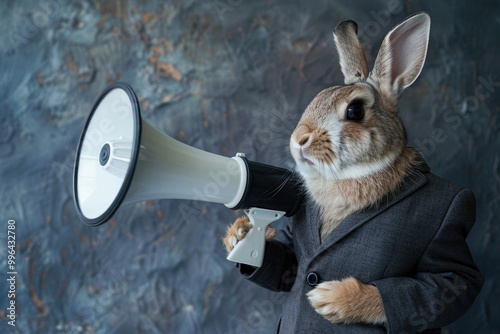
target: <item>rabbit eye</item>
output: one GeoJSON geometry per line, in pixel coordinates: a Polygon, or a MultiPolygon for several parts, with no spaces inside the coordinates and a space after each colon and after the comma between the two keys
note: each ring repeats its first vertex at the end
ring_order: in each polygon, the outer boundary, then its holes
{"type": "Polygon", "coordinates": [[[359,102],[352,102],[347,108],[346,112],[346,116],[347,120],[351,120],[358,121],[363,119],[364,115],[364,110],[363,105],[359,102]]]}

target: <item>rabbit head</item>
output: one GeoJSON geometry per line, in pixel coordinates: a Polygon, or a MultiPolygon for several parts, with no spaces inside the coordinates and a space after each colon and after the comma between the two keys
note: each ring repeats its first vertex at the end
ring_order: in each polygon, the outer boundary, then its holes
{"type": "Polygon", "coordinates": [[[357,34],[357,24],[352,21],[345,21],[338,24],[334,31],[334,38],[344,79],[344,85],[327,88],[320,92],[309,104],[292,134],[290,142],[290,148],[298,170],[306,182],[314,179],[323,181],[360,179],[394,167],[398,159],[403,156],[407,144],[406,133],[399,117],[397,104],[402,91],[412,84],[420,74],[425,61],[429,39],[430,19],[426,13],[418,13],[398,24],[385,36],[375,62],[373,70],[369,72],[367,61],[357,34]]]}

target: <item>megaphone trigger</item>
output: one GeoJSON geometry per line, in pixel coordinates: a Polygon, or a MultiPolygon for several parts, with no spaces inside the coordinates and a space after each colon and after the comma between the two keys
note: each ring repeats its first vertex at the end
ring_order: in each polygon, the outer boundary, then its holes
{"type": "Polygon", "coordinates": [[[247,234],[244,239],[237,243],[233,250],[228,254],[227,259],[233,262],[245,264],[255,267],[260,267],[263,261],[265,248],[265,235],[267,226],[271,223],[279,219],[285,215],[285,212],[259,208],[251,208],[243,211],[248,217],[252,227],[247,234]]]}

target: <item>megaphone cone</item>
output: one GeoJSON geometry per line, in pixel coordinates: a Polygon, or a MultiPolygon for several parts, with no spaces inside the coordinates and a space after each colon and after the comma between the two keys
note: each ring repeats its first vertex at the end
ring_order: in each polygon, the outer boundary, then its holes
{"type": "Polygon", "coordinates": [[[75,205],[80,219],[87,225],[96,226],[107,222],[122,204],[152,199],[178,199],[199,200],[223,204],[232,209],[258,208],[280,212],[273,218],[283,215],[293,215],[299,208],[302,198],[299,181],[291,172],[285,169],[249,161],[240,154],[230,158],[203,151],[180,142],[158,131],[141,118],[137,96],[127,83],[117,82],[108,86],[97,100],[86,123],[79,142],[75,164],[73,181],[75,205]]]}

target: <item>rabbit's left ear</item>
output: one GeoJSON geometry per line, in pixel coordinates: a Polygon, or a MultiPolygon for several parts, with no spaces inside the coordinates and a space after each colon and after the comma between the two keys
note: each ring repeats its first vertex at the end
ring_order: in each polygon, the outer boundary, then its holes
{"type": "Polygon", "coordinates": [[[397,99],[401,92],[415,81],[418,77],[423,67],[426,57],[429,39],[430,27],[430,18],[428,14],[424,13],[418,13],[406,19],[391,30],[384,39],[375,62],[374,69],[370,76],[373,80],[379,84],[381,90],[389,96],[397,99]]]}
{"type": "Polygon", "coordinates": [[[343,21],[337,25],[334,31],[334,38],[338,53],[342,72],[344,76],[344,82],[346,85],[353,84],[357,82],[365,81],[368,76],[369,72],[368,66],[365,54],[363,50],[357,34],[358,27],[354,21],[343,21]]]}

